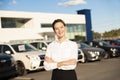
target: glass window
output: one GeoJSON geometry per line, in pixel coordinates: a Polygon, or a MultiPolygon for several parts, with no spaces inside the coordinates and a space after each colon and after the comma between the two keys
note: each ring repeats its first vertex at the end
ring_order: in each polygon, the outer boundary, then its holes
{"type": "MultiPolygon", "coordinates": [[[[84,37],[85,40],[86,32],[85,28],[86,30],[85,25],[86,24],[67,24],[67,37],[71,39],[75,39],[77,35],[77,40],[79,36],[80,37],[82,37],[80,36],[84,37]]],[[[79,39],[80,39],[81,38],[79,38],[79,39]]]]}
{"type": "Polygon", "coordinates": [[[5,53],[7,52],[5,51],[10,51],[11,55],[13,53],[10,47],[6,45],[2,45],[2,52],[5,53]]]}
{"type": "Polygon", "coordinates": [[[42,29],[43,28],[47,28],[52,27],[52,24],[41,24],[42,29]]]}
{"type": "MultiPolygon", "coordinates": [[[[85,24],[66,24],[67,28],[67,37],[70,39],[75,40],[75,39],[77,35],[77,40],[79,36],[80,38],[79,39],[82,37],[80,36],[84,37],[85,40],[86,34],[86,29],[85,24]]],[[[41,27],[44,28],[49,28],[53,25],[49,24],[41,24],[41,27]]]]}
{"type": "Polygon", "coordinates": [[[25,24],[31,19],[25,18],[26,19],[22,18],[2,18],[4,17],[1,18],[2,28],[18,28],[25,27],[25,24]]]}
{"type": "Polygon", "coordinates": [[[13,44],[15,45],[11,45],[16,52],[26,52],[31,51],[35,51],[37,49],[35,49],[30,46],[26,44],[13,44]]]}

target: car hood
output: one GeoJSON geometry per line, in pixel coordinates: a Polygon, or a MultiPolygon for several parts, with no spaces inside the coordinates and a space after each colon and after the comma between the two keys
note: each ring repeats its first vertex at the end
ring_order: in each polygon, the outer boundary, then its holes
{"type": "Polygon", "coordinates": [[[39,55],[45,55],[45,52],[40,51],[38,50],[39,51],[34,51],[24,52],[18,53],[21,54],[22,54],[34,56],[39,55]]]}
{"type": "Polygon", "coordinates": [[[86,48],[88,47],[84,48],[80,48],[86,50],[98,51],[102,51],[104,50],[100,48],[90,47],[86,48]]]}
{"type": "Polygon", "coordinates": [[[120,46],[115,46],[109,45],[111,46],[106,46],[104,47],[115,48],[120,49],[120,46]]]}
{"type": "Polygon", "coordinates": [[[12,56],[5,54],[0,53],[0,60],[12,58],[12,56]]]}

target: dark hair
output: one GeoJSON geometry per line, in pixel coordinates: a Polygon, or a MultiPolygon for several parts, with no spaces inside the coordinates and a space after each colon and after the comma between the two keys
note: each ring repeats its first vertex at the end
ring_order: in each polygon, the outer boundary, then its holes
{"type": "Polygon", "coordinates": [[[53,21],[55,22],[52,23],[52,25],[53,30],[55,30],[54,25],[59,22],[63,23],[64,26],[66,26],[65,22],[61,19],[57,19],[53,21]]]}

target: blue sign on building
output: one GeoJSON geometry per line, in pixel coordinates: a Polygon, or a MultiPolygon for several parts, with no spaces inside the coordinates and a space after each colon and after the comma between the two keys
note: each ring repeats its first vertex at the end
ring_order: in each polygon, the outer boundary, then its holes
{"type": "Polygon", "coordinates": [[[86,23],[86,40],[91,41],[89,40],[93,40],[92,27],[91,18],[91,14],[90,9],[82,9],[84,10],[79,10],[78,9],[77,14],[84,14],[85,15],[86,23]]]}

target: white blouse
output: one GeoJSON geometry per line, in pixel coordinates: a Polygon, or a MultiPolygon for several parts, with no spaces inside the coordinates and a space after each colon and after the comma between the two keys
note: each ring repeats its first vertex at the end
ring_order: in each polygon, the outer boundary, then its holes
{"type": "MultiPolygon", "coordinates": [[[[65,41],[61,43],[57,42],[57,40],[56,40],[49,44],[49,45],[46,52],[45,56],[46,56],[53,59],[55,62],[53,63],[49,63],[45,61],[44,63],[44,67],[46,70],[50,70],[58,68],[57,67],[57,62],[58,62],[71,59],[76,59],[77,61],[78,57],[78,48],[76,43],[67,39],[66,41],[65,39],[65,41]]],[[[77,64],[73,65],[63,66],[59,67],[59,69],[66,70],[70,70],[75,69],[77,64]]]]}

